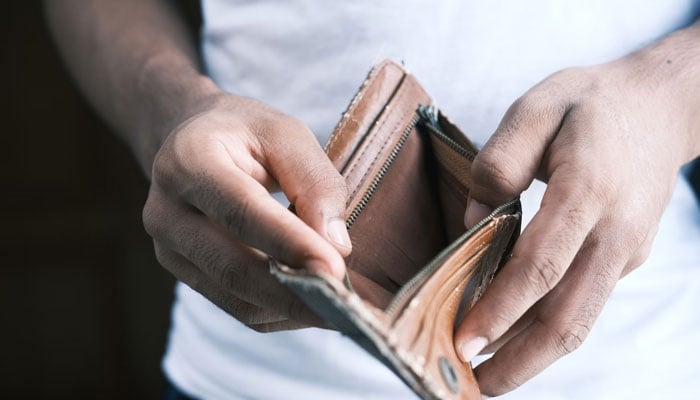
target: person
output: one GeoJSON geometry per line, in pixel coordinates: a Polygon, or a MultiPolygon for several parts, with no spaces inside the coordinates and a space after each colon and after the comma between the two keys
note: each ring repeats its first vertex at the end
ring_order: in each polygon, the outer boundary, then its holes
{"type": "Polygon", "coordinates": [[[151,184],[143,216],[159,262],[179,279],[164,370],[177,392],[195,398],[300,398],[309,399],[410,398],[413,394],[388,370],[334,330],[314,328],[319,319],[268,274],[267,254],[291,265],[342,277],[352,246],[343,222],[346,188],[320,147],[371,65],[384,58],[401,59],[470,138],[484,144],[471,169],[472,188],[464,222],[470,226],[496,206],[522,193],[527,224],[515,247],[513,256],[455,331],[456,348],[465,360],[474,360],[480,388],[485,395],[518,398],[694,398],[700,391],[700,313],[700,213],[685,179],[679,179],[679,168],[700,154],[700,30],[698,1],[684,0],[558,2],[554,1],[383,1],[325,2],[305,0],[283,2],[203,0],[202,68],[196,47],[169,1],[46,1],[48,20],[66,62],[91,103],[130,145],[151,184]],[[287,211],[283,197],[295,204],[298,217],[287,211]]]}

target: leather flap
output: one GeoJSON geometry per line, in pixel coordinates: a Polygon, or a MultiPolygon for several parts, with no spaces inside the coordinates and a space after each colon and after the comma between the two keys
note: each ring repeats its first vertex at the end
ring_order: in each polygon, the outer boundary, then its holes
{"type": "Polygon", "coordinates": [[[469,186],[469,170],[476,148],[448,119],[439,113],[425,114],[433,101],[412,75],[394,61],[384,61],[372,70],[342,117],[325,148],[330,158],[346,180],[350,194],[347,221],[354,248],[348,260],[350,276],[370,277],[370,286],[354,290],[352,286],[327,275],[289,267],[270,259],[270,271],[320,316],[388,366],[423,399],[480,399],[478,385],[469,364],[462,363],[456,353],[453,341],[454,324],[465,292],[467,309],[479,297],[498,269],[508,258],[520,230],[520,203],[515,200],[497,209],[488,217],[466,232],[461,222],[469,186]],[[385,300],[380,294],[387,290],[391,299],[385,300]]]}

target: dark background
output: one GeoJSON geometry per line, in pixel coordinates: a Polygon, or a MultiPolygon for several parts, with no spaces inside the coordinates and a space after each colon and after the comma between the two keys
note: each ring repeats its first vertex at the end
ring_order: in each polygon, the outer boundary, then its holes
{"type": "MultiPolygon", "coordinates": [[[[3,80],[0,188],[0,398],[147,399],[160,398],[164,384],[160,369],[160,359],[166,342],[174,280],[155,260],[151,241],[142,227],[141,210],[146,198],[148,185],[125,144],[118,140],[96,116],[75,88],[54,47],[47,30],[39,1],[12,0],[3,4],[2,21],[3,56],[0,72],[3,80]]],[[[196,20],[196,8],[189,6],[190,19],[196,20]]]]}

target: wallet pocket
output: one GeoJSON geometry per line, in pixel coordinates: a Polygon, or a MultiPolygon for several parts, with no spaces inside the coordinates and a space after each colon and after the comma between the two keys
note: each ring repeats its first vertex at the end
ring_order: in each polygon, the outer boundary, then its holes
{"type": "Polygon", "coordinates": [[[346,222],[354,249],[346,261],[348,276],[344,283],[324,274],[289,267],[271,259],[270,272],[292,290],[320,316],[387,365],[419,395],[427,399],[479,399],[478,386],[468,363],[463,363],[456,354],[453,339],[455,321],[461,308],[469,309],[480,296],[499,268],[508,258],[520,230],[520,205],[517,199],[497,208],[492,214],[469,229],[464,228],[463,218],[469,193],[471,164],[477,149],[433,104],[431,99],[418,82],[399,65],[387,60],[374,68],[346,111],[326,146],[326,152],[345,179],[350,193],[347,209],[346,222]]]}
{"type": "MultiPolygon", "coordinates": [[[[360,296],[380,308],[385,308],[395,293],[443,249],[466,231],[463,221],[467,202],[471,161],[477,151],[465,138],[441,127],[449,123],[429,102],[427,96],[422,104],[416,102],[412,107],[385,107],[365,136],[358,138],[357,148],[341,171],[349,185],[350,200],[347,212],[347,224],[353,243],[353,253],[346,259],[350,280],[360,296]]],[[[409,84],[398,89],[393,103],[400,103],[415,89],[409,84]]],[[[417,96],[410,97],[415,102],[417,96]]]]}

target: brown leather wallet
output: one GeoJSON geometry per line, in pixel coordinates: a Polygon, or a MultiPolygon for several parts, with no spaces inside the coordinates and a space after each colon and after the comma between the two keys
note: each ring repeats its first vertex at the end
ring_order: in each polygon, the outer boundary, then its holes
{"type": "Polygon", "coordinates": [[[507,260],[520,230],[520,202],[514,200],[498,208],[490,215],[468,230],[464,227],[463,218],[470,186],[470,166],[477,149],[434,105],[430,97],[411,74],[394,62],[385,60],[372,70],[344,114],[326,146],[326,152],[346,180],[349,192],[346,222],[353,245],[353,252],[346,260],[348,273],[344,282],[323,274],[287,266],[271,259],[271,272],[325,320],[387,365],[423,399],[480,399],[479,389],[470,365],[461,361],[456,352],[453,340],[455,320],[478,299],[501,265],[507,260]]]}

